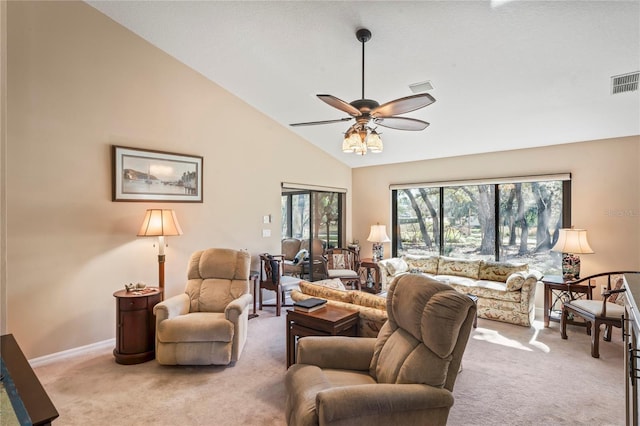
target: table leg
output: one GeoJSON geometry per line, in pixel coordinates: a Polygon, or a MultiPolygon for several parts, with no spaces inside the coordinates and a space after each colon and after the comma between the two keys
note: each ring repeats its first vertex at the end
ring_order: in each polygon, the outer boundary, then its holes
{"type": "Polygon", "coordinates": [[[286,346],[287,366],[288,369],[295,361],[295,340],[294,342],[295,337],[291,331],[291,322],[287,317],[286,324],[286,346]]]}
{"type": "Polygon", "coordinates": [[[250,319],[254,318],[259,316],[256,311],[256,301],[258,296],[258,292],[260,292],[259,281],[259,273],[256,271],[251,271],[250,275],[250,279],[253,283],[253,300],[252,313],[247,317],[250,319]]]}
{"type": "Polygon", "coordinates": [[[544,288],[544,327],[549,327],[549,316],[551,293],[550,289],[545,285],[544,288]]]}

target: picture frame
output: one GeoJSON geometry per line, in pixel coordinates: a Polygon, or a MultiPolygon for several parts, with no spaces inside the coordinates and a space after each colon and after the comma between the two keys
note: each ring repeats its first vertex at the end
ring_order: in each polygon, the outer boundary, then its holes
{"type": "Polygon", "coordinates": [[[203,202],[203,157],[199,156],[152,150],[112,145],[112,201],[165,202],[203,202]]]}

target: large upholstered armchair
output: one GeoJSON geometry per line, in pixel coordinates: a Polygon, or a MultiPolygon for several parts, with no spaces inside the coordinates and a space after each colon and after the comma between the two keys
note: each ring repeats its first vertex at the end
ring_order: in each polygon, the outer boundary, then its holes
{"type": "Polygon", "coordinates": [[[421,425],[444,425],[454,401],[452,392],[477,309],[469,297],[436,280],[415,274],[408,274],[395,279],[388,291],[387,305],[388,319],[377,338],[358,338],[334,336],[301,337],[297,350],[297,364],[292,365],[286,373],[285,382],[287,395],[286,414],[288,424],[297,426],[318,425],[421,425]]]}
{"type": "Polygon", "coordinates": [[[193,253],[189,262],[187,274],[188,279],[184,293],[170,298],[156,305],[153,310],[156,317],[156,359],[161,365],[226,365],[239,359],[247,338],[248,313],[252,298],[249,289],[250,257],[248,252],[229,249],[212,248],[193,253]]]}

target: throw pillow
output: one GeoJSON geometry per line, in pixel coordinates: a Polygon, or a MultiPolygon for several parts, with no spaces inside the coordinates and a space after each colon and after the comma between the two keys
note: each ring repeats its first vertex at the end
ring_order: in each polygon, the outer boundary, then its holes
{"type": "Polygon", "coordinates": [[[333,264],[333,268],[331,269],[346,269],[346,266],[344,254],[333,254],[332,256],[333,264]]]}
{"type": "Polygon", "coordinates": [[[297,264],[301,261],[306,259],[308,255],[308,251],[304,249],[303,249],[299,251],[298,252],[293,259],[293,263],[296,264],[297,264]]]}
{"type": "Polygon", "coordinates": [[[506,291],[514,291],[521,290],[526,278],[525,272],[517,272],[512,274],[507,278],[506,283],[506,291]]]}
{"type": "Polygon", "coordinates": [[[383,264],[389,275],[395,275],[403,272],[407,272],[409,269],[409,267],[405,260],[400,258],[391,258],[378,262],[383,264]]]}
{"type": "MultiPolygon", "coordinates": [[[[615,303],[624,306],[624,293],[614,293],[609,297],[608,302],[613,303],[615,303]]],[[[619,277],[615,282],[616,283],[612,286],[612,290],[617,290],[623,287],[623,277],[619,277]]]]}

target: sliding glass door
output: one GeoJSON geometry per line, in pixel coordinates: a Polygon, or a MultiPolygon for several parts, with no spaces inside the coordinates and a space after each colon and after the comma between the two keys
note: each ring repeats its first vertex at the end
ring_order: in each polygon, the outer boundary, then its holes
{"type": "Polygon", "coordinates": [[[307,271],[311,280],[323,278],[322,273],[323,268],[319,265],[320,257],[327,248],[344,246],[344,217],[343,213],[344,193],[324,191],[293,189],[283,187],[282,192],[281,206],[282,218],[282,238],[294,238],[308,241],[305,247],[309,247],[310,266],[307,271]]]}

